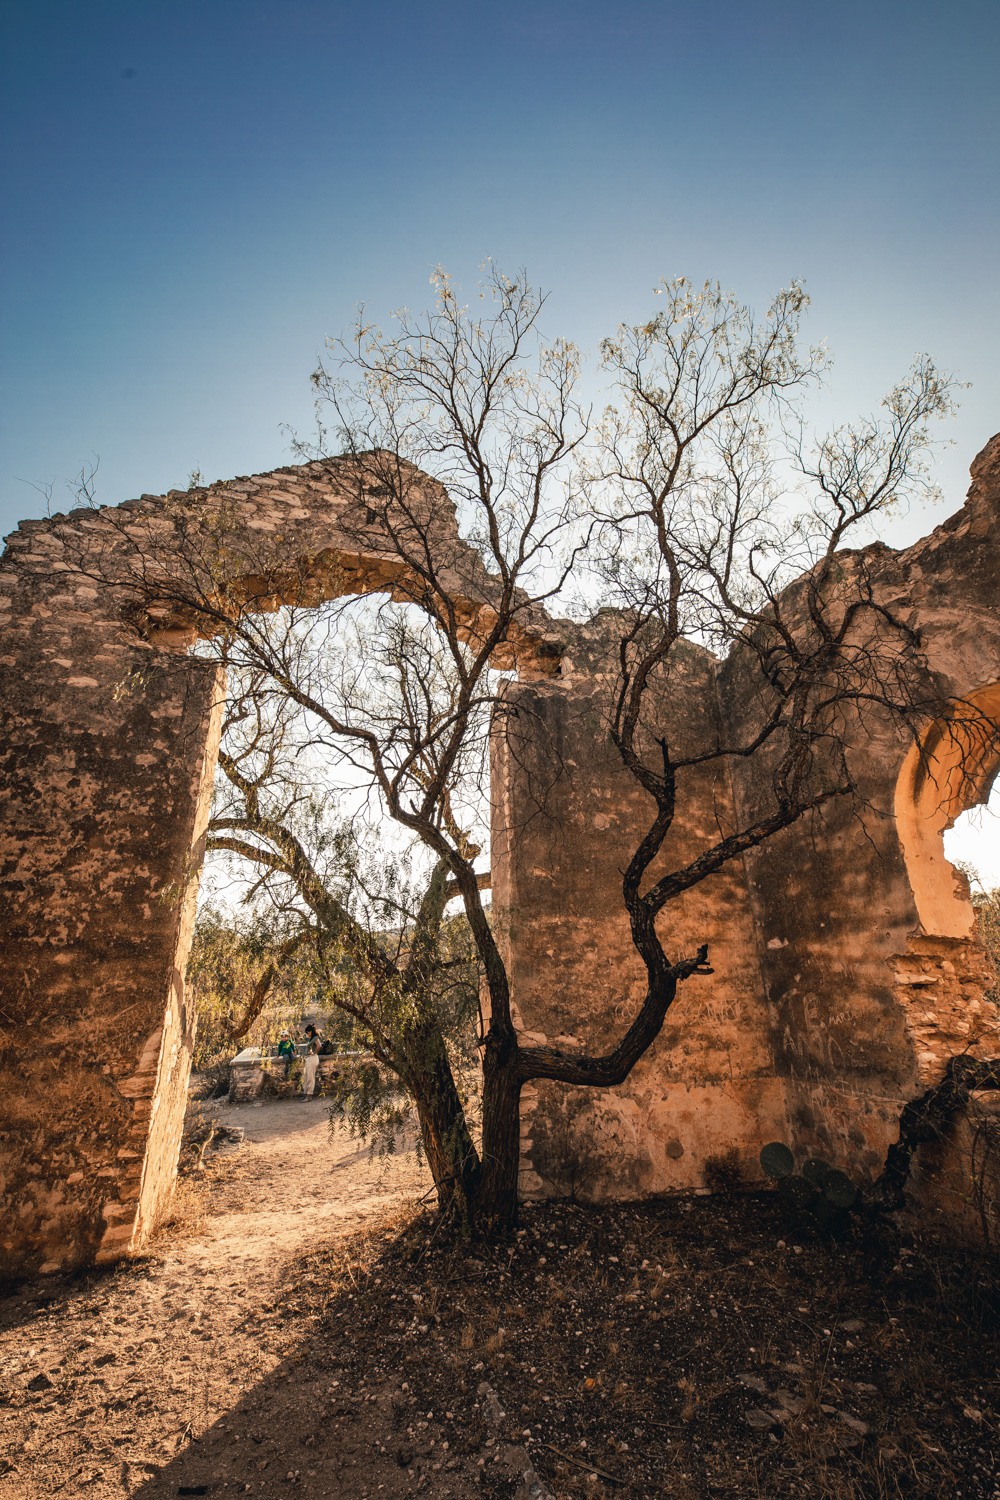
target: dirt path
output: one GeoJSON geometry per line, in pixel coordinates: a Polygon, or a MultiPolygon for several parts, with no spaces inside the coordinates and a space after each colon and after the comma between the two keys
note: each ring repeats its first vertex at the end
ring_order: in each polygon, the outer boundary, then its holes
{"type": "MultiPolygon", "coordinates": [[[[421,1484],[421,1463],[401,1467],[389,1445],[407,1401],[396,1380],[378,1392],[352,1390],[314,1345],[303,1353],[314,1319],[310,1286],[304,1286],[298,1316],[273,1306],[296,1258],[321,1245],[343,1246],[426,1192],[430,1179],[411,1148],[380,1164],[342,1130],[331,1136],[323,1103],[295,1101],[203,1107],[208,1115],[245,1131],[245,1142],[208,1153],[207,1185],[180,1184],[179,1197],[196,1223],[163,1234],[141,1261],[70,1284],[48,1281],[0,1303],[0,1497],[4,1500],[85,1495],[97,1500],[222,1492],[274,1496],[294,1486],[303,1494],[322,1496],[405,1495],[421,1484]]],[[[454,1486],[443,1478],[434,1493],[467,1494],[456,1473],[454,1486]]]]}
{"type": "Polygon", "coordinates": [[[431,1178],[411,1147],[383,1161],[373,1160],[367,1148],[340,1130],[331,1135],[324,1103],[294,1099],[260,1104],[202,1106],[205,1114],[226,1127],[245,1130],[245,1140],[237,1149],[224,1145],[208,1159],[215,1165],[229,1156],[240,1170],[233,1180],[216,1184],[211,1197],[211,1223],[198,1238],[179,1247],[179,1273],[197,1272],[212,1275],[224,1268],[248,1287],[259,1280],[262,1288],[272,1285],[277,1270],[294,1254],[313,1244],[358,1228],[406,1200],[418,1198],[430,1189],[431,1178]]]}

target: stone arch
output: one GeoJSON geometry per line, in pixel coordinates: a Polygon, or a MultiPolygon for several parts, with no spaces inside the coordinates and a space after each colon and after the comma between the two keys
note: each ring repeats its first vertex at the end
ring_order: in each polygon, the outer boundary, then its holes
{"type": "MultiPolygon", "coordinates": [[[[141,1243],[170,1198],[177,1159],[194,1030],[183,984],[219,735],[223,688],[219,668],[187,651],[200,629],[174,583],[183,562],[191,577],[210,548],[232,599],[264,612],[290,600],[307,606],[337,595],[381,592],[406,600],[420,584],[407,562],[407,515],[414,545],[433,558],[436,584],[459,634],[474,640],[494,621],[494,581],[458,532],[455,508],[441,485],[409,466],[403,469],[404,522],[392,532],[384,524],[390,491],[377,483],[378,454],[356,460],[334,459],[98,509],[85,508],[18,526],[0,562],[0,688],[5,732],[0,749],[0,1027],[0,1266],[7,1275],[49,1272],[116,1258],[141,1243]]],[[[496,664],[531,678],[559,671],[561,640],[548,616],[526,606],[497,653],[496,664]]]]}
{"type": "Polygon", "coordinates": [[[995,729],[1000,719],[1000,682],[982,686],[957,703],[951,716],[935,720],[908,752],[896,781],[894,807],[897,828],[922,932],[929,937],[968,939],[975,929],[974,913],[961,877],[945,856],[943,834],[963,812],[985,800],[1000,769],[1000,746],[995,729]]]}

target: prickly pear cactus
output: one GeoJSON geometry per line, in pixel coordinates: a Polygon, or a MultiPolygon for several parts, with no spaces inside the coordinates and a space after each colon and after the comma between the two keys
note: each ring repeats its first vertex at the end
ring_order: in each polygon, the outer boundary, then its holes
{"type": "Polygon", "coordinates": [[[818,1157],[805,1160],[799,1174],[795,1170],[795,1155],[783,1142],[771,1142],[762,1149],[759,1159],[763,1172],[775,1181],[779,1195],[792,1211],[807,1218],[822,1229],[835,1230],[843,1225],[850,1210],[858,1204],[858,1189],[847,1175],[818,1157]]]}
{"type": "Polygon", "coordinates": [[[787,1146],[780,1142],[773,1142],[764,1146],[759,1157],[761,1167],[767,1176],[779,1180],[789,1177],[794,1172],[794,1156],[787,1146]]]}

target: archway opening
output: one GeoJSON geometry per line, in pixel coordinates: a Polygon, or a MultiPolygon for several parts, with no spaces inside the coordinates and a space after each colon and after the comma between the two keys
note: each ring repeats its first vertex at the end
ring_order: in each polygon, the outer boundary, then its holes
{"type": "MultiPolygon", "coordinates": [[[[969,844],[968,820],[953,833],[962,818],[987,804],[1000,769],[1000,682],[986,685],[953,706],[951,713],[935,721],[908,753],[898,778],[895,799],[896,823],[921,927],[926,936],[966,939],[972,935],[976,920],[966,881],[954,862],[957,849],[969,844]]],[[[983,812],[979,820],[985,824],[991,815],[983,812]]],[[[1000,823],[996,838],[1000,844],[1000,823]]]]}

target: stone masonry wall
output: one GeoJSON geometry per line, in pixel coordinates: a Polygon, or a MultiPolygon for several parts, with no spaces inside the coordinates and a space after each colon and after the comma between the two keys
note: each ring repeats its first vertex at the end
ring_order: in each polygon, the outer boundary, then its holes
{"type": "MultiPolygon", "coordinates": [[[[792,1140],[808,1151],[834,1158],[849,1171],[875,1172],[895,1134],[902,1104],[940,1080],[948,1057],[963,1050],[986,1057],[1000,1054],[997,1010],[982,998],[990,981],[975,930],[966,881],[945,861],[940,830],[987,794],[998,764],[996,745],[964,746],[962,777],[951,785],[930,766],[931,788],[921,807],[911,808],[907,766],[915,752],[904,738],[870,722],[865,736],[855,729],[852,754],[864,804],[860,810],[834,805],[822,817],[790,828],[747,858],[752,914],[759,936],[762,980],[773,1018],[776,1067],[783,1078],[792,1140]],[[925,837],[905,836],[914,815],[925,837]]],[[[878,599],[919,631],[929,681],[937,695],[997,711],[991,689],[1000,677],[1000,442],[995,437],[972,465],[973,481],[965,507],[911,548],[897,553],[880,545],[855,556],[853,566],[865,567],[878,599]]],[[[740,804],[747,813],[763,801],[759,767],[743,764],[735,773],[740,804]]],[[[723,707],[739,699],[722,672],[723,707]]],[[[939,732],[931,725],[924,740],[932,746],[939,732]]]]}
{"type": "MultiPolygon", "coordinates": [[[[377,497],[355,465],[334,460],[183,492],[21,524],[0,561],[0,888],[0,1277],[51,1271],[114,1258],[143,1241],[172,1191],[194,1031],[183,988],[224,684],[213,666],[186,653],[197,633],[176,600],[188,584],[209,595],[216,582],[234,586],[263,610],[287,594],[300,604],[348,593],[383,591],[407,597],[407,556],[379,530],[377,497]],[[151,581],[168,599],[162,606],[141,602],[151,581]]],[[[480,615],[489,618],[489,583],[476,556],[458,540],[453,508],[441,488],[413,470],[410,503],[426,519],[460,622],[474,635],[480,615]]],[[[547,621],[527,615],[508,653],[528,673],[552,670],[547,621]]]]}
{"type": "MultiPolygon", "coordinates": [[[[0,560],[0,1049],[0,1276],[27,1275],[112,1259],[142,1242],[171,1194],[194,1028],[183,985],[224,686],[214,666],[188,653],[198,631],[167,585],[183,574],[205,589],[205,559],[225,558],[226,582],[258,609],[368,591],[408,598],[407,555],[387,543],[363,469],[338,459],[21,525],[0,560]],[[128,586],[138,562],[165,598],[151,605],[128,586]]],[[[707,940],[715,975],[686,981],[660,1038],[622,1088],[598,1093],[547,1085],[524,1092],[524,1190],[624,1197],[701,1183],[707,1156],[735,1144],[750,1171],[762,1140],[778,1137],[874,1172],[905,1101],[934,1081],[953,1050],[1000,1051],[967,896],[943,857],[939,830],[993,778],[996,756],[934,813],[898,735],[885,728],[852,744],[865,801],[861,820],[841,806],[795,826],[669,905],[660,922],[671,953],[690,953],[707,940]]],[[[494,664],[519,670],[494,721],[493,881],[496,922],[509,960],[517,1023],[524,1035],[598,1047],[626,1025],[641,996],[642,973],[631,944],[621,897],[621,869],[649,820],[650,804],[614,762],[601,719],[608,674],[609,620],[578,626],[528,610],[494,664]]],[[[967,505],[928,538],[900,554],[883,547],[857,554],[884,600],[918,629],[937,694],[992,704],[1000,674],[1000,438],[979,456],[967,505]]],[[[735,662],[720,665],[693,647],[681,658],[661,710],[674,743],[694,743],[740,722],[749,695],[735,662]]],[[[441,488],[413,470],[411,502],[430,525],[436,558],[462,629],[474,637],[491,618],[491,580],[458,536],[454,508],[441,488]]],[[[746,762],[730,778],[715,767],[690,772],[666,860],[675,862],[763,803],[762,767],[746,762]]],[[[930,1193],[946,1162],[923,1173],[930,1193]]]]}
{"type": "Polygon", "coordinates": [[[4,1044],[0,1080],[0,1262],[9,1275],[26,1267],[49,1270],[111,1255],[131,1241],[142,1190],[152,1194],[156,1168],[147,1163],[147,1144],[165,1068],[185,1073],[182,1038],[192,1030],[183,1013],[181,976],[186,955],[177,891],[183,889],[203,778],[210,770],[204,748],[217,690],[214,670],[170,658],[139,696],[115,693],[142,654],[112,645],[110,635],[66,619],[70,607],[50,597],[44,617],[26,612],[32,627],[10,642],[3,661],[4,740],[0,792],[3,821],[2,995],[4,1044]]]}
{"type": "MultiPolygon", "coordinates": [[[[938,833],[933,870],[928,841],[905,848],[897,801],[910,744],[890,724],[855,726],[851,752],[862,793],[861,808],[838,804],[795,825],[668,907],[659,923],[669,953],[679,956],[708,941],[715,977],[686,981],[660,1038],[622,1088],[599,1094],[544,1085],[525,1094],[522,1179],[528,1191],[623,1197],[701,1182],[705,1156],[734,1143],[752,1174],[760,1141],[775,1138],[834,1161],[855,1175],[877,1173],[905,1102],[939,1079],[948,1056],[966,1049],[983,1056],[1000,1054],[997,1011],[982,998],[988,979],[963,880],[946,862],[938,833]],[[939,887],[935,903],[914,894],[929,880],[939,887]]],[[[513,992],[526,1034],[601,1043],[630,1016],[642,986],[621,897],[621,870],[645,829],[649,805],[614,764],[600,723],[602,669],[585,631],[569,639],[560,677],[509,693],[518,718],[497,718],[494,901],[504,915],[513,992]]],[[[844,566],[864,566],[880,598],[919,632],[934,695],[995,705],[986,690],[1000,675],[1000,442],[997,437],[976,460],[968,504],[941,527],[904,553],[874,546],[844,566]]],[[[757,759],[738,763],[731,784],[690,782],[682,791],[684,818],[666,858],[704,844],[737,813],[741,822],[768,805],[767,766],[757,759]]],[[[711,673],[692,671],[672,684],[672,741],[683,726],[720,724],[737,739],[752,693],[738,658],[711,673]]],[[[937,828],[980,799],[996,771],[996,747],[984,746],[937,828]]],[[[922,1175],[926,1184],[947,1177],[947,1164],[922,1175]]]]}
{"type": "MultiPolygon", "coordinates": [[[[571,636],[558,679],[510,686],[494,731],[493,902],[509,968],[516,1022],[527,1044],[547,1042],[596,1052],[610,1047],[639,1010],[646,976],[631,941],[621,890],[623,867],[651,819],[652,802],[622,769],[602,723],[602,691],[615,631],[597,623],[571,636]]],[[[751,1173],[762,1144],[784,1128],[783,1088],[775,1074],[767,1009],[760,999],[759,967],[743,868],[736,862],[671,904],[661,923],[672,955],[692,954],[708,940],[715,975],[693,978],[683,986],[660,1037],[620,1089],[579,1089],[543,1082],[525,1089],[522,1102],[522,1191],[531,1194],[575,1193],[585,1198],[626,1197],[702,1185],[705,1160],[734,1146],[751,1173]]],[[[726,768],[714,765],[688,772],[680,787],[680,810],[661,863],[684,861],[733,815],[726,768]]],[[[696,748],[716,732],[714,661],[692,648],[673,679],[661,722],[674,746],[696,748]]]]}

